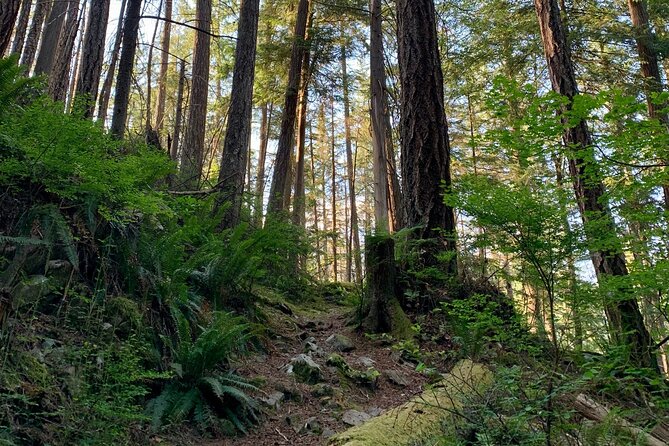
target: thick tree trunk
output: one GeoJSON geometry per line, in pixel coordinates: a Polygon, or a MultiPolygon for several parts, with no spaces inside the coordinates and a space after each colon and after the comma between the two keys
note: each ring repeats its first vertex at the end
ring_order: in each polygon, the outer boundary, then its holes
{"type": "Polygon", "coordinates": [[[353,257],[355,268],[355,278],[357,282],[361,279],[362,269],[362,262],[360,250],[360,244],[355,181],[355,173],[352,146],[350,112],[350,102],[349,81],[346,51],[346,47],[342,44],[341,51],[341,57],[340,61],[341,65],[343,94],[345,136],[348,182],[349,189],[350,223],[351,243],[349,257],[353,257]]]}
{"type": "Polygon", "coordinates": [[[57,49],[56,54],[50,74],[48,83],[50,96],[56,101],[64,101],[68,91],[74,46],[80,23],[79,8],[80,0],[70,0],[68,7],[67,16],[57,49]]]}
{"type": "MultiPolygon", "coordinates": [[[[669,116],[665,113],[658,112],[659,110],[665,108],[667,104],[657,104],[654,99],[654,96],[662,92],[663,87],[657,52],[655,48],[655,38],[650,25],[646,0],[627,0],[628,7],[633,26],[633,30],[639,58],[641,74],[643,79],[648,111],[650,117],[659,119],[665,126],[669,126],[669,116]]],[[[662,185],[665,209],[669,211],[669,184],[665,181],[662,185]]]]}
{"type": "Polygon", "coordinates": [[[181,164],[180,177],[181,187],[185,189],[194,189],[199,186],[203,169],[207,106],[208,102],[208,90],[210,59],[210,36],[211,22],[212,4],[211,0],[197,0],[196,25],[202,32],[196,32],[192,71],[192,80],[188,113],[188,121],[181,156],[181,164]]]}
{"type": "Polygon", "coordinates": [[[112,50],[110,64],[101,90],[98,111],[98,121],[104,123],[107,116],[112,85],[122,41],[124,19],[127,0],[122,0],[114,43],[112,50]]]}
{"type": "Polygon", "coordinates": [[[299,0],[291,56],[285,100],[282,116],[281,127],[270,192],[268,207],[268,214],[278,215],[287,211],[286,201],[287,189],[291,187],[289,179],[293,150],[299,83],[305,46],[305,39],[310,0],[299,0]]]}
{"type": "Polygon", "coordinates": [[[240,217],[249,151],[249,144],[251,133],[253,98],[253,92],[259,12],[259,0],[242,0],[238,26],[236,51],[227,128],[224,141],[218,184],[220,190],[217,200],[217,204],[228,203],[221,220],[220,229],[226,229],[237,226],[240,222],[240,217]]]}
{"type": "Polygon", "coordinates": [[[382,25],[381,0],[371,0],[370,7],[370,65],[371,117],[373,156],[374,196],[375,222],[377,231],[387,232],[390,230],[389,221],[388,196],[388,165],[386,155],[386,123],[387,105],[385,88],[385,70],[382,25]]]}
{"type": "Polygon", "coordinates": [[[166,97],[167,93],[167,77],[170,46],[172,13],[173,5],[173,0],[165,0],[165,20],[163,24],[161,48],[161,65],[158,80],[158,95],[156,103],[155,130],[160,134],[162,130],[164,121],[166,97]]]}
{"type": "Polygon", "coordinates": [[[443,198],[444,190],[448,191],[451,185],[450,148],[444,105],[443,78],[437,40],[435,10],[433,0],[397,0],[398,31],[398,50],[401,87],[401,124],[403,197],[407,228],[419,227],[414,235],[423,240],[434,240],[435,244],[426,247],[423,257],[424,262],[429,265],[437,263],[435,254],[445,249],[452,254],[447,266],[447,272],[454,275],[457,271],[454,210],[445,204],[443,198]]]}
{"type": "Polygon", "coordinates": [[[261,114],[260,143],[257,167],[255,189],[254,212],[254,221],[260,226],[262,226],[265,183],[265,169],[267,150],[269,139],[273,109],[273,104],[264,103],[261,108],[261,114]]]}
{"type": "Polygon", "coordinates": [[[18,17],[18,21],[16,23],[14,39],[11,50],[11,53],[20,56],[23,48],[29,21],[32,4],[32,0],[23,0],[18,17]]]}
{"type": "MultiPolygon", "coordinates": [[[[574,125],[568,126],[568,118],[564,117],[565,130],[563,137],[567,152],[569,169],[572,179],[576,198],[589,243],[593,246],[591,255],[597,276],[602,283],[611,277],[628,275],[626,263],[613,218],[606,202],[604,186],[600,177],[593,152],[591,136],[586,121],[582,120],[574,125]]],[[[573,100],[578,92],[573,64],[561,18],[557,0],[534,0],[553,90],[569,99],[564,111],[569,111],[573,100]]],[[[657,369],[657,364],[652,349],[652,341],[646,328],[636,300],[629,289],[619,286],[613,296],[606,296],[604,304],[614,343],[630,347],[630,359],[635,366],[657,369]]]]}
{"type": "Polygon", "coordinates": [[[122,139],[125,133],[130,93],[131,82],[137,43],[142,0],[128,0],[128,4],[127,13],[124,21],[118,73],[116,83],[112,120],[110,131],[117,139],[122,139]]]}
{"type": "Polygon", "coordinates": [[[10,45],[12,35],[21,4],[21,0],[3,0],[0,4],[0,57],[2,57],[10,45]]]}
{"type": "Polygon", "coordinates": [[[87,27],[84,38],[83,47],[83,53],[79,70],[79,76],[77,84],[75,108],[87,118],[92,118],[97,97],[103,63],[107,25],[110,4],[110,0],[91,0],[87,27]]]}
{"type": "Polygon", "coordinates": [[[45,74],[49,75],[56,55],[64,20],[67,14],[67,8],[70,2],[58,0],[53,2],[52,8],[43,30],[41,38],[41,42],[34,70],[35,74],[45,74]]]}
{"type": "Polygon", "coordinates": [[[35,57],[37,51],[37,47],[43,24],[46,16],[47,16],[50,4],[49,0],[37,0],[37,1],[30,28],[23,47],[23,52],[20,63],[25,67],[26,73],[30,73],[35,57]]]}

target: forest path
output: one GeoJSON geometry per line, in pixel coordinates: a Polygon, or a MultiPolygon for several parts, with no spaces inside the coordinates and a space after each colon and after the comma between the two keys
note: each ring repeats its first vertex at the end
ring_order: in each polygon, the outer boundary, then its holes
{"type": "Polygon", "coordinates": [[[392,349],[389,342],[371,339],[346,325],[348,309],[332,303],[316,310],[291,309],[279,304],[268,313],[270,337],[264,353],[253,355],[236,364],[237,372],[251,379],[263,381],[259,397],[263,402],[265,413],[260,424],[250,430],[247,436],[208,443],[217,446],[313,445],[326,444],[329,437],[367,419],[402,404],[421,392],[427,381],[425,375],[415,371],[415,365],[403,361],[398,353],[392,349]],[[352,370],[331,365],[333,355],[340,355],[352,370]],[[310,371],[314,364],[320,371],[310,371]],[[299,378],[300,373],[311,382],[299,378]],[[365,382],[370,377],[374,383],[365,382]],[[294,371],[289,373],[292,362],[294,371]]]}

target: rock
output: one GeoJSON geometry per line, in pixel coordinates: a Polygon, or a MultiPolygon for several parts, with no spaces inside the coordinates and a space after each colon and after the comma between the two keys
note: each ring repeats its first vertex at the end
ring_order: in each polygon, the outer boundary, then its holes
{"type": "Polygon", "coordinates": [[[361,365],[367,368],[373,368],[375,363],[376,362],[372,359],[368,357],[362,356],[357,359],[357,362],[361,365]]]}
{"type": "Polygon", "coordinates": [[[316,417],[310,417],[302,423],[298,433],[303,434],[310,433],[308,434],[320,435],[323,430],[320,423],[316,417]]]}
{"type": "Polygon", "coordinates": [[[378,378],[380,374],[378,371],[372,368],[363,371],[352,368],[340,354],[332,354],[327,360],[326,364],[337,369],[340,373],[342,375],[358,384],[367,386],[373,389],[377,387],[378,383],[378,378]]]}
{"type": "Polygon", "coordinates": [[[314,337],[308,337],[304,342],[304,346],[303,351],[308,354],[312,353],[316,356],[325,356],[325,351],[318,346],[314,337]]]}
{"type": "Polygon", "coordinates": [[[274,392],[266,397],[260,399],[260,401],[269,407],[276,410],[279,408],[280,404],[285,398],[284,392],[274,392]]]}
{"type": "Polygon", "coordinates": [[[333,387],[327,384],[318,384],[313,387],[313,388],[311,392],[313,396],[318,398],[325,397],[330,397],[334,395],[334,391],[333,387]]]}
{"type": "Polygon", "coordinates": [[[391,383],[396,385],[400,387],[405,387],[409,385],[409,381],[407,377],[399,371],[395,370],[388,370],[384,372],[386,377],[391,383]]]}
{"type": "Polygon", "coordinates": [[[48,278],[42,275],[33,275],[15,286],[11,292],[12,298],[11,302],[14,309],[18,309],[24,306],[33,304],[37,302],[50,291],[50,282],[48,278]]]}
{"type": "Polygon", "coordinates": [[[325,341],[334,351],[341,352],[348,352],[354,350],[355,346],[351,340],[347,337],[341,334],[333,334],[325,341]]]}
{"type": "Polygon", "coordinates": [[[300,354],[292,359],[288,368],[288,373],[293,373],[298,381],[308,384],[315,384],[323,380],[322,371],[319,365],[309,356],[305,354],[300,354]]]}
{"type": "Polygon", "coordinates": [[[383,411],[383,410],[377,407],[372,407],[368,409],[367,409],[366,413],[373,417],[379,416],[383,411]]]}
{"type": "Polygon", "coordinates": [[[299,416],[295,414],[292,414],[285,417],[285,421],[287,425],[291,427],[298,434],[302,426],[301,425],[299,416]]]}
{"type": "Polygon", "coordinates": [[[54,287],[59,288],[65,287],[72,278],[72,272],[73,268],[71,263],[66,260],[51,260],[46,263],[46,273],[54,287]]]}
{"type": "Polygon", "coordinates": [[[342,422],[350,426],[357,426],[362,424],[372,418],[369,414],[355,410],[347,410],[342,417],[342,422]]]}
{"type": "Polygon", "coordinates": [[[336,432],[327,426],[323,428],[322,435],[323,438],[327,439],[331,437],[336,434],[336,432]]]}

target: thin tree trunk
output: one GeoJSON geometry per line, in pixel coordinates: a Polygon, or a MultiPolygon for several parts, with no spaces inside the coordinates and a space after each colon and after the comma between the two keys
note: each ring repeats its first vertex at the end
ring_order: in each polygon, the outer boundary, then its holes
{"type": "Polygon", "coordinates": [[[125,133],[133,68],[137,44],[140,15],[142,0],[128,0],[128,8],[125,20],[124,22],[118,73],[117,77],[112,119],[110,130],[112,135],[121,140],[125,133]]]}
{"type": "Polygon", "coordinates": [[[333,263],[334,281],[338,281],[338,266],[337,243],[338,239],[337,216],[336,165],[336,155],[335,150],[336,146],[335,133],[335,121],[334,98],[330,98],[331,114],[331,170],[332,174],[331,179],[331,194],[332,216],[333,263]]]}
{"type": "Polygon", "coordinates": [[[49,76],[49,95],[56,101],[63,101],[66,97],[68,91],[70,76],[70,71],[74,46],[79,27],[80,20],[79,11],[79,0],[70,0],[68,7],[67,16],[57,49],[55,58],[49,76]]]}
{"type": "Polygon", "coordinates": [[[281,129],[278,144],[268,206],[268,214],[278,215],[287,211],[286,204],[286,191],[291,185],[289,180],[294,141],[295,125],[300,75],[303,58],[304,46],[310,0],[299,0],[291,55],[291,59],[288,77],[288,83],[285,95],[285,101],[282,113],[281,129]]]}
{"type": "Polygon", "coordinates": [[[98,121],[104,123],[107,115],[111,93],[111,90],[122,41],[124,19],[127,0],[122,0],[114,43],[112,50],[110,64],[100,94],[100,98],[98,112],[98,121]]]}
{"type": "Polygon", "coordinates": [[[181,129],[183,117],[183,107],[185,83],[185,60],[180,61],[179,79],[177,91],[177,96],[175,116],[173,140],[170,149],[170,158],[174,161],[178,161],[179,147],[179,142],[181,134],[181,129]]]}
{"type": "Polygon", "coordinates": [[[81,111],[86,118],[92,118],[97,97],[104,57],[105,43],[110,4],[110,0],[91,0],[86,31],[84,36],[83,53],[79,70],[79,78],[77,83],[75,108],[81,111]]]}
{"type": "Polygon", "coordinates": [[[269,140],[273,110],[273,103],[264,103],[261,109],[261,126],[260,143],[257,168],[255,190],[255,200],[254,213],[256,223],[260,226],[262,225],[265,182],[265,169],[267,150],[269,140]]]}
{"type": "Polygon", "coordinates": [[[197,0],[196,25],[202,32],[196,32],[192,72],[192,80],[188,113],[188,124],[185,135],[183,148],[181,154],[181,166],[180,175],[181,187],[187,189],[193,189],[198,187],[200,183],[203,169],[207,106],[208,102],[208,90],[210,59],[210,36],[212,5],[211,0],[197,0]]]}
{"type": "Polygon", "coordinates": [[[21,57],[21,63],[25,68],[28,75],[30,73],[35,57],[37,51],[37,47],[42,30],[45,18],[47,16],[50,4],[49,0],[37,0],[37,2],[28,34],[23,49],[23,53],[21,57]]]}
{"type": "Polygon", "coordinates": [[[454,210],[443,202],[443,193],[451,188],[450,149],[448,130],[444,108],[443,78],[436,32],[436,18],[433,0],[397,0],[398,31],[398,53],[401,87],[401,123],[403,196],[406,225],[410,228],[417,228],[415,236],[423,240],[434,240],[434,244],[425,248],[423,260],[428,265],[437,264],[436,253],[445,250],[452,254],[445,268],[449,274],[457,274],[456,249],[456,231],[454,210]]]}
{"type": "Polygon", "coordinates": [[[227,128],[223,145],[223,151],[218,181],[219,193],[217,199],[217,204],[228,203],[221,220],[220,228],[225,230],[239,225],[244,189],[246,172],[250,150],[249,145],[251,134],[253,99],[253,90],[255,67],[259,12],[259,0],[242,0],[238,26],[236,51],[227,128]]]}
{"type": "MultiPolygon", "coordinates": [[[[153,53],[157,36],[160,21],[156,20],[154,26],[152,37],[149,47],[146,70],[147,74],[146,110],[145,123],[145,136],[148,143],[152,143],[155,145],[159,145],[160,141],[155,141],[157,135],[154,132],[152,126],[152,105],[153,59],[153,53]]],[[[158,11],[159,16],[162,9],[163,1],[161,0],[158,11]]]]}
{"type": "Polygon", "coordinates": [[[371,117],[373,156],[375,222],[377,231],[390,231],[388,200],[388,170],[386,143],[386,125],[387,103],[385,95],[385,73],[382,24],[381,0],[371,0],[370,9],[370,65],[371,117]]]}
{"type": "Polygon", "coordinates": [[[318,278],[322,280],[323,276],[321,257],[321,242],[320,244],[321,237],[319,231],[319,215],[318,210],[317,189],[315,167],[315,162],[313,144],[313,135],[311,123],[309,123],[309,144],[310,152],[311,174],[312,191],[314,195],[313,204],[313,212],[314,222],[313,226],[316,242],[316,257],[318,278]]]}
{"type": "Polygon", "coordinates": [[[17,23],[16,23],[14,39],[11,50],[11,53],[20,56],[23,48],[29,21],[32,4],[32,0],[23,0],[19,13],[17,23]]]}
{"type": "MultiPolygon", "coordinates": [[[[75,64],[72,70],[72,76],[69,85],[69,91],[67,97],[65,109],[68,113],[72,111],[73,102],[75,97],[75,92],[79,77],[80,67],[80,63],[76,63],[81,60],[81,53],[83,42],[83,31],[77,35],[76,49],[74,52],[73,60],[75,64]]],[[[83,24],[84,19],[87,9],[87,4],[85,1],[81,13],[80,22],[82,22],[81,28],[83,24]]]]}
{"type": "Polygon", "coordinates": [[[160,134],[162,130],[164,121],[166,97],[167,93],[167,74],[169,66],[169,58],[171,31],[171,27],[173,0],[165,0],[165,20],[163,24],[161,48],[161,64],[158,82],[158,95],[156,103],[155,130],[160,134]]]}
{"type": "Polygon", "coordinates": [[[41,38],[41,42],[34,70],[35,74],[50,74],[60,41],[60,37],[68,6],[70,2],[62,0],[56,0],[53,3],[50,13],[43,30],[41,38]]]}
{"type": "Polygon", "coordinates": [[[342,44],[341,51],[341,62],[343,94],[345,136],[348,179],[350,208],[351,244],[350,248],[351,252],[348,258],[353,257],[355,266],[355,276],[356,280],[360,280],[362,271],[362,261],[361,257],[357,208],[357,201],[355,183],[355,176],[352,146],[350,114],[349,79],[347,65],[346,47],[342,44]]]}
{"type": "MultiPolygon", "coordinates": [[[[568,149],[567,154],[576,197],[588,240],[592,246],[591,255],[596,273],[600,282],[606,282],[608,278],[628,275],[625,258],[616,231],[615,222],[606,202],[605,191],[598,170],[593,152],[591,136],[585,119],[573,125],[568,123],[569,118],[564,117],[565,130],[563,137],[565,145],[568,149]],[[606,248],[602,248],[602,240],[606,240],[606,248]]],[[[578,92],[573,64],[566,36],[560,16],[557,0],[534,0],[553,90],[570,100],[563,111],[569,111],[578,92]]],[[[652,348],[652,340],[643,320],[637,301],[631,294],[631,290],[618,286],[614,296],[606,296],[604,305],[614,342],[630,348],[630,359],[635,366],[657,369],[657,365],[652,348]]]]}
{"type": "Polygon", "coordinates": [[[21,0],[3,0],[0,4],[0,57],[2,57],[10,45],[13,29],[18,16],[21,3],[21,0]]]}

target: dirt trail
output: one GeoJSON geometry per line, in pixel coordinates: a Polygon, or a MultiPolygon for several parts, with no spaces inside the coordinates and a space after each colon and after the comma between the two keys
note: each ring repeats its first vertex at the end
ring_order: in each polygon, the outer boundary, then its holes
{"type": "Polygon", "coordinates": [[[391,347],[357,333],[346,325],[345,309],[335,307],[321,313],[284,316],[272,321],[272,328],[275,333],[269,344],[268,352],[250,357],[237,365],[237,372],[249,378],[262,377],[265,383],[259,396],[264,402],[266,413],[261,424],[253,429],[244,437],[220,440],[209,444],[221,446],[310,445],[325,444],[330,436],[364,420],[402,404],[421,392],[427,380],[425,376],[415,371],[413,365],[405,363],[391,347]],[[370,385],[358,384],[347,378],[335,367],[325,365],[332,353],[339,353],[351,367],[357,370],[366,371],[371,367],[380,373],[374,389],[370,385]],[[306,384],[298,381],[296,374],[289,374],[287,369],[292,360],[304,352],[321,368],[322,380],[319,384],[306,384]],[[341,343],[331,339],[332,335],[344,335],[352,343],[345,350],[354,347],[349,351],[340,352],[341,343]]]}

